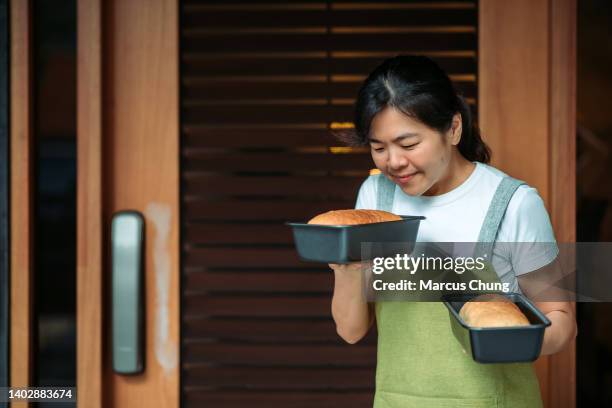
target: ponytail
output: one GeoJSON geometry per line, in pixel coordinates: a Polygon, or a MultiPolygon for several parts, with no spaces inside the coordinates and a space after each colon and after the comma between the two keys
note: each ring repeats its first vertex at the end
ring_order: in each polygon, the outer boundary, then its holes
{"type": "Polygon", "coordinates": [[[475,161],[483,163],[489,163],[491,158],[491,150],[484,142],[481,137],[479,128],[472,118],[471,108],[463,97],[458,94],[457,97],[457,111],[461,114],[462,120],[462,133],[458,148],[461,154],[469,161],[475,161]]]}

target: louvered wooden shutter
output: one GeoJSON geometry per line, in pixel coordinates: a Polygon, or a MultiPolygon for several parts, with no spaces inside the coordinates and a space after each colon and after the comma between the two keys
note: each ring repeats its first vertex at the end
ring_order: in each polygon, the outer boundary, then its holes
{"type": "Polygon", "coordinates": [[[333,148],[339,144],[329,135],[330,124],[352,122],[352,106],[358,87],[365,75],[385,58],[402,53],[427,54],[438,61],[473,105],[476,95],[476,36],[477,14],[475,2],[357,1],[217,1],[184,1],[181,6],[181,66],[182,336],[182,400],[185,407],[370,407],[373,399],[375,363],[375,333],[351,347],[338,338],[330,313],[333,276],[327,266],[301,262],[296,255],[290,233],[283,221],[302,221],[324,210],[354,207],[357,190],[373,165],[367,150],[333,148]]]}

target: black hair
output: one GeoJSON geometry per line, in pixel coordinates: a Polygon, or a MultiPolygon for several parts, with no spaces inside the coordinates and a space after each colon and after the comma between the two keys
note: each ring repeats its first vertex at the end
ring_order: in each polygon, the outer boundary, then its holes
{"type": "Polygon", "coordinates": [[[386,60],[371,72],[360,88],[355,106],[354,131],[346,132],[335,132],[336,136],[351,146],[369,146],[369,133],[373,117],[388,106],[394,107],[403,113],[442,133],[451,128],[453,115],[460,112],[462,119],[462,133],[458,148],[461,154],[468,160],[489,163],[491,155],[490,149],[482,140],[478,126],[473,122],[470,108],[464,98],[456,90],[447,74],[430,58],[423,56],[397,56],[386,60]]]}

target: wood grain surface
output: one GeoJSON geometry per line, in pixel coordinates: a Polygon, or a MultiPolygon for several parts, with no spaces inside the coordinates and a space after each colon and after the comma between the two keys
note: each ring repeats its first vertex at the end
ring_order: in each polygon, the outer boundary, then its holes
{"type": "MultiPolygon", "coordinates": [[[[11,272],[10,329],[10,387],[25,387],[32,386],[34,365],[33,356],[34,343],[33,308],[33,249],[34,227],[33,204],[33,164],[34,160],[32,115],[33,111],[32,54],[31,1],[26,0],[12,0],[10,4],[10,122],[10,184],[10,226],[10,268],[11,272]]],[[[14,408],[25,408],[31,405],[26,402],[12,403],[14,408]]]]}
{"type": "MultiPolygon", "coordinates": [[[[505,2],[482,0],[479,4],[479,117],[485,140],[493,150],[493,165],[536,188],[542,197],[549,212],[558,242],[574,242],[575,238],[575,57],[576,50],[575,4],[573,0],[535,2],[524,0],[505,2]]],[[[575,407],[575,342],[556,355],[538,358],[536,365],[545,407],[575,407]]]]}

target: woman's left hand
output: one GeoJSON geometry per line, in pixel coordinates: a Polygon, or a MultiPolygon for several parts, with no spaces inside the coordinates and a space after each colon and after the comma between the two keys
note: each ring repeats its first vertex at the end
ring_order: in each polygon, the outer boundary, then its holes
{"type": "Polygon", "coordinates": [[[574,311],[571,303],[567,302],[535,302],[535,306],[546,315],[551,322],[550,326],[546,328],[542,345],[541,355],[547,355],[554,354],[564,349],[577,335],[577,328],[574,311]]]}
{"type": "Polygon", "coordinates": [[[541,355],[547,355],[554,354],[564,349],[577,335],[577,327],[575,315],[575,309],[573,303],[567,300],[571,298],[571,293],[555,287],[552,282],[558,282],[560,271],[559,265],[557,259],[554,262],[537,271],[519,276],[518,279],[519,285],[526,296],[532,300],[536,307],[551,321],[551,325],[545,329],[545,333],[541,350],[541,355]]]}

